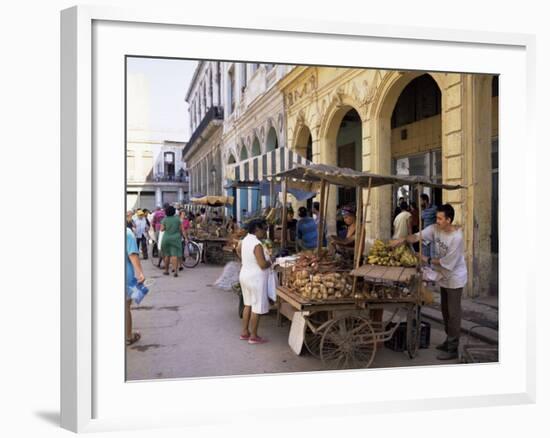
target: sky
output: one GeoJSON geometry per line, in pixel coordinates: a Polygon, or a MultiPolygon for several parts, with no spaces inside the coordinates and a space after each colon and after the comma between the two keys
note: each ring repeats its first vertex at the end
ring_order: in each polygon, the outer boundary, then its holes
{"type": "Polygon", "coordinates": [[[185,101],[185,96],[198,61],[151,58],[127,58],[127,75],[138,74],[144,75],[149,85],[149,106],[148,110],[149,122],[149,130],[164,133],[165,140],[182,141],[187,141],[190,136],[188,105],[185,101]]]}

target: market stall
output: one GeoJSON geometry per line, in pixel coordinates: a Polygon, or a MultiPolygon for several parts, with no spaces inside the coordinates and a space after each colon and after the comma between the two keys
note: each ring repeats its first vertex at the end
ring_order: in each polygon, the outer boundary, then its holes
{"type": "MultiPolygon", "coordinates": [[[[229,249],[228,244],[233,240],[233,236],[228,231],[226,218],[224,214],[224,208],[222,208],[222,214],[219,223],[212,221],[208,221],[196,224],[188,231],[189,238],[198,244],[201,251],[201,258],[204,263],[222,264],[234,259],[234,251],[229,249]]],[[[207,196],[199,198],[191,198],[191,204],[214,208],[224,207],[233,205],[235,199],[231,196],[207,196]]]]}
{"type": "MultiPolygon", "coordinates": [[[[363,256],[366,248],[365,227],[372,188],[395,184],[417,185],[419,198],[422,186],[438,187],[447,190],[458,190],[460,186],[434,184],[422,177],[401,177],[387,176],[316,164],[298,167],[278,174],[283,180],[283,184],[304,184],[310,191],[317,184],[320,194],[320,218],[318,226],[318,244],[315,253],[301,253],[296,261],[278,263],[283,267],[283,280],[277,291],[279,316],[283,315],[292,320],[289,342],[294,351],[299,354],[303,344],[315,356],[319,357],[328,368],[363,368],[372,365],[378,345],[391,339],[402,321],[406,321],[406,348],[411,359],[416,356],[420,342],[421,326],[420,316],[422,305],[428,296],[423,284],[421,266],[411,247],[391,248],[387,242],[376,240],[368,250],[368,257],[363,256]],[[363,190],[357,190],[357,231],[351,262],[344,257],[340,258],[329,255],[322,245],[322,232],[326,221],[327,201],[331,185],[366,189],[366,201],[363,200],[363,190]]],[[[422,238],[420,233],[420,247],[422,247],[422,238]]]]}
{"type": "MultiPolygon", "coordinates": [[[[232,191],[235,195],[237,190],[253,190],[258,192],[258,198],[264,197],[267,201],[266,205],[250,213],[247,221],[256,218],[264,218],[270,227],[268,236],[275,246],[275,248],[279,248],[283,242],[281,240],[283,234],[280,225],[286,215],[283,205],[277,200],[277,196],[282,190],[282,178],[276,176],[277,172],[282,172],[292,169],[297,166],[309,166],[311,162],[294,151],[281,146],[273,150],[226,167],[226,176],[229,182],[224,188],[232,191]]],[[[303,200],[313,197],[316,193],[305,192],[301,188],[288,183],[285,190],[294,195],[296,199],[303,200]]]]}

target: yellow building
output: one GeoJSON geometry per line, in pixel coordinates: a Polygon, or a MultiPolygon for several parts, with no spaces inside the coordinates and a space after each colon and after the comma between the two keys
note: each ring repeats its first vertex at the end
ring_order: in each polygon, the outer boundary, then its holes
{"type": "MultiPolygon", "coordinates": [[[[494,294],[497,289],[495,278],[498,258],[498,78],[489,75],[398,71],[303,66],[294,68],[277,84],[284,95],[288,146],[305,157],[309,155],[317,162],[384,174],[426,175],[436,182],[464,185],[468,190],[442,192],[426,189],[426,193],[438,204],[450,202],[456,211],[455,223],[463,226],[469,275],[467,294],[471,296],[494,294]]],[[[398,197],[403,196],[410,202],[418,198],[414,187],[373,189],[367,232],[370,237],[390,238],[393,213],[398,197]]],[[[328,215],[329,233],[334,232],[337,206],[355,201],[355,189],[339,189],[330,191],[328,215]]]]}

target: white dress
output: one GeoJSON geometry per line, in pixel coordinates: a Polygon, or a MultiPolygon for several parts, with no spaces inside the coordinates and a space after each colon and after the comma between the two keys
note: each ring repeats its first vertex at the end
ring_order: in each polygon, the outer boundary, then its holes
{"type": "Polygon", "coordinates": [[[253,313],[260,314],[265,314],[269,312],[269,302],[267,294],[267,278],[269,270],[262,270],[258,264],[254,252],[255,247],[261,244],[260,240],[254,234],[249,234],[242,240],[241,247],[241,253],[242,265],[239,278],[245,306],[251,306],[253,313]]]}

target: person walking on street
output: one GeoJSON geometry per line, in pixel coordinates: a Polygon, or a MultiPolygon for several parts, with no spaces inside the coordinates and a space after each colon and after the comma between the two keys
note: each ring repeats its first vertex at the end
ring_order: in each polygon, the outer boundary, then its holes
{"type": "MultiPolygon", "coordinates": [[[[463,289],[467,282],[467,269],[464,256],[464,239],[462,231],[459,227],[452,224],[455,212],[451,204],[446,204],[437,208],[436,217],[436,223],[425,228],[422,232],[422,239],[430,242],[433,246],[433,257],[421,255],[422,261],[432,267],[440,276],[438,282],[441,293],[441,307],[445,331],[447,336],[446,341],[435,347],[442,352],[437,356],[437,360],[452,360],[458,358],[458,349],[460,336],[462,315],[461,300],[463,289]]],[[[395,247],[406,242],[413,243],[419,241],[419,234],[414,234],[392,241],[391,245],[395,247]]]]}
{"type": "MultiPolygon", "coordinates": [[[[153,214],[151,222],[153,228],[155,239],[156,244],[153,248],[153,257],[157,257],[160,250],[159,244],[160,240],[159,238],[161,223],[165,216],[165,212],[163,208],[159,205],[156,210],[153,214]]],[[[160,264],[161,255],[159,258],[159,268],[160,264]]]]}
{"type": "Polygon", "coordinates": [[[132,210],[128,210],[126,214],[126,227],[132,231],[133,232],[135,232],[135,224],[133,219],[134,213],[132,210]]]}
{"type": "Polygon", "coordinates": [[[126,231],[126,263],[125,312],[125,342],[127,346],[131,345],[139,341],[142,336],[138,333],[133,331],[131,308],[131,304],[132,300],[128,298],[129,296],[129,285],[136,281],[139,283],[143,283],[145,279],[139,257],[139,251],[135,237],[132,231],[127,226],[126,231]]]}
{"type": "Polygon", "coordinates": [[[267,339],[263,338],[258,335],[258,328],[261,315],[269,312],[269,303],[267,287],[268,285],[268,269],[271,265],[271,261],[266,258],[261,239],[265,238],[267,226],[263,220],[256,219],[251,221],[248,225],[248,234],[240,243],[237,250],[242,263],[239,279],[243,296],[244,306],[242,318],[242,331],[239,339],[247,341],[250,344],[261,344],[267,342],[267,339]]]}
{"type": "Polygon", "coordinates": [[[136,228],[135,233],[137,242],[139,247],[141,243],[141,249],[144,260],[148,259],[147,239],[149,227],[147,223],[144,212],[142,210],[138,210],[136,215],[135,222],[136,228]]]}
{"type": "Polygon", "coordinates": [[[164,271],[164,275],[169,275],[170,261],[174,273],[174,277],[178,277],[179,263],[182,257],[182,235],[181,222],[179,217],[175,216],[175,208],[169,205],[166,209],[166,216],[161,223],[161,231],[164,232],[161,244],[161,251],[164,257],[164,262],[165,266],[164,271]]]}

